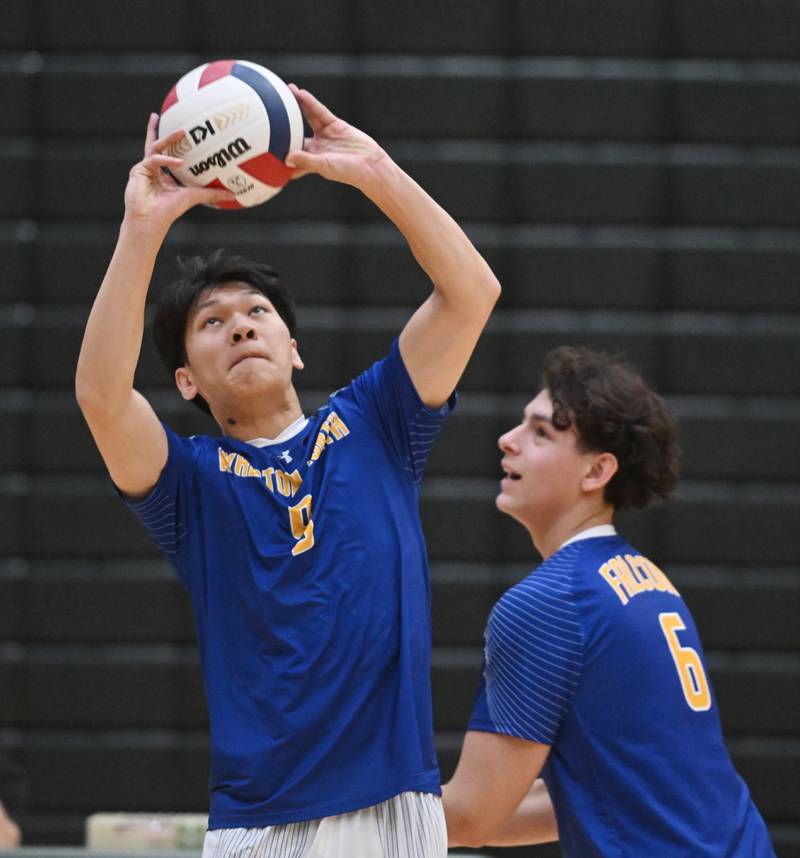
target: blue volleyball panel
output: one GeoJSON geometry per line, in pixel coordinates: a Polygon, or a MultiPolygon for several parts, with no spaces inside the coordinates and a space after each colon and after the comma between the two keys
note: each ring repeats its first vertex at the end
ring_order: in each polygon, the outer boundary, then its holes
{"type": "Polygon", "coordinates": [[[270,133],[269,152],[282,161],[286,158],[289,151],[291,133],[288,115],[284,104],[280,96],[268,80],[256,71],[236,62],[231,69],[231,75],[245,82],[258,94],[265,106],[270,121],[270,133]]]}

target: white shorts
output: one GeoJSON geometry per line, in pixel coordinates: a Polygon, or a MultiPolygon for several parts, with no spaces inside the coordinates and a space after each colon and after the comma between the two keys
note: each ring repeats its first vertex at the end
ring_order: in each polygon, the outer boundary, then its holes
{"type": "Polygon", "coordinates": [[[437,795],[406,791],[378,805],[326,818],[259,828],[217,829],[207,832],[201,858],[444,858],[447,854],[447,836],[441,799],[437,795]]]}

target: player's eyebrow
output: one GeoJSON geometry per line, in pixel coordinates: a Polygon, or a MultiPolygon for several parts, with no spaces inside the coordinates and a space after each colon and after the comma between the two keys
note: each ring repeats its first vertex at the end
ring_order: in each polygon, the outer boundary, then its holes
{"type": "Polygon", "coordinates": [[[523,414],[523,420],[526,422],[531,422],[538,421],[550,424],[552,427],[553,423],[551,417],[537,412],[529,412],[525,411],[523,414]]]}
{"type": "MultiPolygon", "coordinates": [[[[211,297],[195,306],[193,312],[196,314],[204,309],[219,303],[219,298],[211,297]]],[[[259,295],[264,297],[262,292],[254,287],[247,290],[242,290],[245,294],[252,295],[259,295]]]]}

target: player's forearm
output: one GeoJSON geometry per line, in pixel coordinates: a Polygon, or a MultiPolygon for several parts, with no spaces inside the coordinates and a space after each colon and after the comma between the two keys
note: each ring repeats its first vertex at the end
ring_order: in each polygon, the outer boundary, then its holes
{"type": "Polygon", "coordinates": [[[549,795],[543,781],[537,780],[509,819],[502,812],[503,797],[484,793],[468,783],[460,782],[455,779],[443,787],[443,802],[446,820],[449,848],[466,847],[531,845],[557,841],[558,833],[555,815],[549,795]],[[498,824],[497,818],[508,820],[498,824]],[[498,804],[502,810],[497,811],[498,804]]]}
{"type": "Polygon", "coordinates": [[[387,156],[372,167],[361,189],[365,194],[397,227],[406,239],[417,261],[430,278],[441,297],[466,311],[473,307],[481,313],[491,309],[500,294],[500,285],[489,266],[454,219],[439,205],[409,176],[387,156]]]}
{"type": "Polygon", "coordinates": [[[125,404],[130,396],[143,338],[146,298],[157,254],[162,242],[161,236],[142,229],[126,219],[123,223],[112,259],[94,303],[87,322],[76,373],[76,396],[83,409],[113,411],[125,404]]]}
{"type": "Polygon", "coordinates": [[[19,846],[21,842],[21,832],[19,827],[11,817],[6,812],[2,802],[0,802],[0,848],[15,848],[19,846]]]}
{"type": "Polygon", "coordinates": [[[504,827],[489,838],[486,845],[506,846],[530,845],[558,841],[558,832],[555,814],[546,786],[542,780],[537,780],[526,797],[522,801],[512,817],[504,827]]]}

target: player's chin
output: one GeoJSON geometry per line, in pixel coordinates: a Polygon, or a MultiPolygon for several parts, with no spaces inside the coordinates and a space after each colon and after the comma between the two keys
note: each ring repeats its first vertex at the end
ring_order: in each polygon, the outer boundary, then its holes
{"type": "Polygon", "coordinates": [[[501,512],[524,524],[524,523],[530,512],[529,508],[522,498],[510,495],[501,489],[495,499],[495,506],[501,512]]]}
{"type": "Polygon", "coordinates": [[[495,504],[498,510],[508,514],[512,514],[513,506],[513,499],[506,494],[502,488],[495,498],[495,504]]]}
{"type": "Polygon", "coordinates": [[[233,385],[242,384],[256,384],[260,383],[275,384],[277,376],[280,374],[274,364],[263,358],[249,358],[234,365],[229,371],[228,375],[229,383],[233,385]]]}
{"type": "Polygon", "coordinates": [[[239,371],[228,380],[228,388],[237,395],[246,397],[259,396],[267,396],[278,387],[278,383],[273,373],[263,371],[258,368],[239,371]]]}

